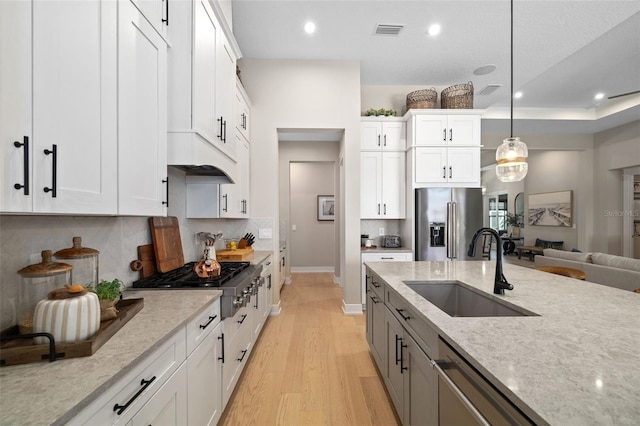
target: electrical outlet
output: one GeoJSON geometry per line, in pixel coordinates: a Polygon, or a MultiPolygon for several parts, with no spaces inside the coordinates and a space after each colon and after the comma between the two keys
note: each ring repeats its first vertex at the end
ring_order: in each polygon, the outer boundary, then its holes
{"type": "Polygon", "coordinates": [[[379,236],[381,236],[385,235],[385,228],[380,227],[379,230],[379,236]]]}

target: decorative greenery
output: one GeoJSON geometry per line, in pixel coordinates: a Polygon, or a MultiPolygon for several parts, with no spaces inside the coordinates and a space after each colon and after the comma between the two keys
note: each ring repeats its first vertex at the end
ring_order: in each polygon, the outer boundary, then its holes
{"type": "Polygon", "coordinates": [[[506,221],[507,225],[513,226],[516,227],[523,227],[524,224],[523,219],[524,214],[516,214],[508,212],[506,214],[506,221]]]}
{"type": "Polygon", "coordinates": [[[113,300],[119,297],[124,286],[124,284],[117,278],[111,281],[102,280],[97,284],[95,290],[91,285],[87,289],[97,294],[99,300],[113,300]]]}
{"type": "Polygon", "coordinates": [[[396,116],[397,112],[395,110],[391,109],[374,109],[372,108],[364,112],[365,117],[366,116],[396,116]]]}

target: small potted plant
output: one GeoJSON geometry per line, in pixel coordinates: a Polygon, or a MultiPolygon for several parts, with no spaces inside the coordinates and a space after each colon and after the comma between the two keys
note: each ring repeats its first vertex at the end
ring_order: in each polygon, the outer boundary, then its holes
{"type": "Polygon", "coordinates": [[[518,238],[520,235],[520,229],[523,224],[523,214],[516,214],[508,212],[506,214],[506,221],[507,225],[511,227],[510,235],[515,238],[518,238]]]}
{"type": "Polygon", "coordinates": [[[88,290],[96,293],[100,302],[101,312],[101,321],[105,321],[111,319],[116,318],[118,312],[115,306],[121,296],[121,292],[124,287],[123,282],[116,278],[111,281],[102,280],[96,285],[95,290],[92,286],[88,287],[88,290]]]}

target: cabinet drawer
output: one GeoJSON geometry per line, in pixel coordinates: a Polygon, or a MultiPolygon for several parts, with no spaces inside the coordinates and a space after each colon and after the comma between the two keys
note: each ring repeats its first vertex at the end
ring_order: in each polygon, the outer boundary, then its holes
{"type": "Polygon", "coordinates": [[[106,424],[124,423],[134,415],[168,379],[179,367],[186,358],[186,336],[185,329],[183,328],[147,357],[128,374],[123,378],[119,380],[73,420],[71,424],[101,425],[106,424]],[[122,409],[119,415],[115,406],[128,406],[122,409]]]}
{"type": "Polygon", "coordinates": [[[233,340],[239,329],[243,326],[252,322],[252,318],[250,318],[251,310],[256,308],[253,308],[254,298],[257,296],[252,296],[251,301],[246,304],[248,305],[242,308],[232,317],[225,318],[223,322],[223,331],[225,335],[225,340],[231,342],[229,341],[233,340]]]}
{"type": "Polygon", "coordinates": [[[186,343],[187,347],[187,354],[190,354],[208,335],[220,322],[220,299],[216,299],[212,304],[206,307],[204,311],[187,324],[187,339],[186,343]]]}
{"type": "Polygon", "coordinates": [[[224,361],[222,369],[223,385],[222,389],[223,395],[223,407],[226,405],[232,393],[249,356],[249,351],[253,340],[251,335],[252,329],[249,317],[237,331],[233,339],[228,340],[225,333],[224,361]]]}
{"type": "Polygon", "coordinates": [[[367,277],[368,275],[367,284],[367,289],[372,291],[374,295],[378,297],[380,301],[384,301],[384,293],[385,295],[384,283],[378,276],[372,273],[368,270],[367,277]]]}
{"type": "Polygon", "coordinates": [[[437,359],[438,349],[438,334],[427,322],[422,316],[420,316],[413,306],[391,289],[386,288],[386,303],[389,309],[400,322],[410,333],[416,340],[424,352],[433,359],[437,359]]]}

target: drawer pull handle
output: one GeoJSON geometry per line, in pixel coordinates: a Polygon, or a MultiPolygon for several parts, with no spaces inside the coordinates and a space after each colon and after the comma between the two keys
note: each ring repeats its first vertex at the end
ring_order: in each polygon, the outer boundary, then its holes
{"type": "Polygon", "coordinates": [[[237,359],[240,362],[242,362],[245,356],[246,356],[247,350],[242,350],[241,353],[241,357],[237,359]]]}
{"type": "Polygon", "coordinates": [[[402,343],[402,339],[400,339],[400,360],[399,358],[400,366],[400,371],[402,375],[404,372],[404,371],[408,370],[408,367],[404,366],[403,358],[404,356],[404,348],[406,348],[409,346],[402,343]]]}
{"type": "Polygon", "coordinates": [[[395,258],[393,257],[382,257],[379,259],[384,260],[392,260],[395,258]]]}
{"type": "Polygon", "coordinates": [[[52,155],[52,186],[43,188],[44,192],[47,193],[51,192],[52,199],[57,197],[57,144],[52,144],[52,150],[44,149],[44,154],[48,156],[48,155],[52,155]]]}
{"type": "Polygon", "coordinates": [[[221,346],[222,348],[220,357],[218,357],[218,360],[221,360],[224,365],[225,356],[225,352],[224,347],[225,349],[224,340],[224,333],[222,333],[220,337],[219,335],[217,339],[222,341],[222,345],[221,346]]]}
{"type": "Polygon", "coordinates": [[[375,296],[371,296],[371,299],[374,304],[380,303],[379,302],[379,301],[375,296]]]}
{"type": "Polygon", "coordinates": [[[203,325],[201,323],[200,327],[199,325],[200,329],[206,329],[217,317],[217,315],[213,315],[215,316],[209,316],[208,319],[207,323],[203,325]]]}
{"type": "Polygon", "coordinates": [[[381,286],[375,282],[376,281],[371,280],[372,285],[376,288],[378,288],[381,286]]]}
{"type": "Polygon", "coordinates": [[[247,316],[247,314],[243,314],[242,317],[242,319],[237,321],[237,323],[241,324],[243,323],[247,316]]]}
{"type": "Polygon", "coordinates": [[[115,411],[117,415],[121,415],[144,391],[155,381],[156,377],[157,376],[153,376],[150,380],[141,379],[141,387],[138,391],[125,405],[121,405],[117,404],[114,406],[113,411],[115,411]]]}
{"type": "Polygon", "coordinates": [[[18,183],[14,184],[14,188],[17,190],[23,189],[23,195],[29,195],[29,186],[30,188],[29,179],[29,139],[28,135],[23,137],[23,142],[21,143],[17,141],[14,142],[14,146],[17,148],[23,148],[23,180],[24,184],[20,184],[18,183]]]}
{"type": "Polygon", "coordinates": [[[396,308],[396,310],[400,315],[403,319],[404,320],[406,321],[410,319],[410,316],[406,316],[403,314],[404,310],[405,309],[402,309],[396,308]]]}

